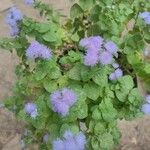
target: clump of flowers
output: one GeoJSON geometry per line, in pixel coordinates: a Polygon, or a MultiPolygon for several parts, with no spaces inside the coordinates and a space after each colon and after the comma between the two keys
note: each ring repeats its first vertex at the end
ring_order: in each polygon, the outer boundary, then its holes
{"type": "Polygon", "coordinates": [[[81,132],[77,133],[79,134],[73,135],[73,133],[69,131],[66,131],[63,136],[64,139],[63,140],[59,139],[59,138],[54,141],[53,142],[53,150],[83,150],[85,149],[86,139],[85,135],[81,132]]]}
{"type": "Polygon", "coordinates": [[[109,75],[109,79],[112,80],[116,80],[121,77],[123,76],[123,71],[119,68],[119,64],[115,63],[111,65],[114,67],[115,71],[109,75]]]}
{"type": "Polygon", "coordinates": [[[6,23],[10,26],[11,30],[11,36],[15,36],[18,35],[19,31],[19,29],[17,23],[23,19],[23,16],[21,12],[18,8],[14,7],[13,7],[11,8],[10,8],[6,17],[6,23]]]}
{"type": "Polygon", "coordinates": [[[141,18],[144,20],[145,24],[150,25],[150,12],[145,11],[145,12],[140,13],[139,16],[141,18]]]}
{"type": "Polygon", "coordinates": [[[28,103],[24,106],[26,107],[24,108],[26,113],[32,118],[35,119],[37,116],[38,115],[37,108],[36,104],[32,103],[28,103]]]}
{"type": "MultiPolygon", "coordinates": [[[[22,15],[19,9],[12,7],[7,15],[6,20],[13,31],[12,34],[15,38],[5,38],[0,41],[0,47],[10,50],[11,52],[15,49],[20,61],[16,68],[15,72],[18,78],[12,97],[6,101],[5,106],[12,111],[16,113],[18,119],[23,120],[27,126],[27,130],[22,137],[23,141],[23,147],[30,143],[37,143],[40,150],[83,150],[87,149],[94,150],[107,150],[114,149],[119,142],[120,134],[117,124],[119,119],[131,120],[142,114],[141,109],[146,114],[150,114],[150,96],[146,96],[146,101],[144,105],[137,86],[135,82],[135,75],[143,76],[143,79],[147,79],[149,75],[149,64],[144,62],[141,58],[140,52],[145,43],[150,41],[148,34],[147,36],[149,26],[139,27],[143,24],[138,20],[132,32],[128,32],[122,37],[125,28],[132,17],[138,19],[134,15],[140,12],[141,8],[137,8],[138,3],[133,2],[129,9],[130,4],[119,1],[113,4],[113,9],[108,9],[109,2],[104,2],[107,0],[102,0],[103,5],[92,0],[92,5],[89,5],[89,1],[81,1],[70,9],[70,18],[62,24],[60,19],[61,15],[53,10],[52,8],[38,0],[23,0],[27,5],[34,6],[42,17],[41,21],[22,15]],[[123,13],[121,13],[119,6],[123,6],[123,13]],[[144,67],[144,73],[141,72],[144,67]],[[29,102],[28,100],[35,100],[29,102]]],[[[139,14],[149,25],[149,12],[139,14]]]]}
{"type": "Polygon", "coordinates": [[[45,59],[50,59],[52,57],[51,50],[52,49],[50,49],[44,45],[39,43],[40,42],[34,41],[33,41],[27,49],[26,52],[26,57],[30,59],[40,58],[45,59]]]}
{"type": "Polygon", "coordinates": [[[58,113],[62,115],[62,116],[66,116],[68,114],[69,110],[70,107],[77,101],[77,97],[75,93],[71,89],[65,88],[64,89],[58,90],[54,92],[50,95],[50,100],[52,104],[53,111],[58,113]]]}
{"type": "Polygon", "coordinates": [[[106,42],[105,43],[103,38],[99,36],[94,36],[86,38],[85,38],[80,41],[79,45],[85,48],[86,49],[86,53],[84,57],[84,64],[87,66],[93,66],[99,63],[103,65],[111,64],[113,60],[113,56],[116,56],[118,48],[117,47],[115,43],[111,41],[106,42]]]}

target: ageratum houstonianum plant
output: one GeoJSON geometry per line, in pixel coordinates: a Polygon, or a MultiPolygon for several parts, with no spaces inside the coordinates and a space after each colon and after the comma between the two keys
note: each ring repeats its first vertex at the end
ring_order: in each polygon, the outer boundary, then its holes
{"type": "Polygon", "coordinates": [[[36,143],[39,145],[39,149],[44,150],[109,150],[113,149],[118,145],[121,134],[117,127],[117,122],[122,119],[131,120],[139,116],[143,113],[150,114],[150,96],[147,95],[144,102],[137,87],[137,82],[136,77],[138,76],[148,84],[150,82],[149,78],[150,72],[149,68],[150,64],[143,59],[143,52],[146,46],[150,41],[150,22],[150,6],[148,1],[143,3],[143,0],[80,0],[71,7],[70,12],[70,17],[64,19],[63,23],[60,21],[61,15],[46,4],[32,0],[24,0],[25,4],[39,10],[41,16],[45,17],[44,21],[38,21],[26,16],[15,6],[10,9],[6,18],[6,23],[9,25],[11,38],[5,38],[0,40],[0,46],[11,51],[15,49],[20,61],[16,68],[16,74],[18,79],[13,89],[13,96],[9,98],[5,101],[5,106],[16,114],[17,118],[25,122],[26,128],[22,136],[22,146],[26,148],[29,144],[36,143]],[[133,24],[133,28],[129,31],[125,28],[132,19],[133,24]]]}

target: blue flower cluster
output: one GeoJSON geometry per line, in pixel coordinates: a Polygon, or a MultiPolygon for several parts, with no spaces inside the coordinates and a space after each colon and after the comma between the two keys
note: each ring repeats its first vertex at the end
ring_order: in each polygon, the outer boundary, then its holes
{"type": "Polygon", "coordinates": [[[85,135],[81,132],[77,133],[79,134],[73,135],[72,132],[68,131],[66,131],[63,136],[64,138],[63,140],[59,139],[59,138],[54,141],[53,142],[53,150],[83,150],[85,149],[86,139],[85,135]]]}
{"type": "Polygon", "coordinates": [[[13,8],[10,8],[6,17],[6,23],[10,26],[11,30],[11,36],[15,36],[14,37],[18,35],[19,31],[19,29],[17,25],[18,21],[21,21],[23,18],[23,16],[20,10],[15,7],[11,7],[13,8]]]}
{"type": "Polygon", "coordinates": [[[150,25],[150,12],[144,11],[146,12],[143,12],[139,14],[139,17],[143,19],[145,23],[146,24],[150,25]]]}
{"type": "Polygon", "coordinates": [[[31,118],[35,119],[36,118],[38,114],[37,109],[37,105],[33,103],[27,103],[25,106],[25,111],[31,118]]]}
{"type": "Polygon", "coordinates": [[[28,4],[26,5],[32,6],[34,4],[34,0],[24,0],[25,4],[28,4]]]}
{"type": "Polygon", "coordinates": [[[115,71],[109,75],[109,79],[112,80],[116,80],[121,77],[123,76],[123,71],[119,68],[119,64],[115,63],[113,63],[112,66],[114,67],[115,71]]]}
{"type": "Polygon", "coordinates": [[[113,56],[116,56],[118,48],[117,47],[115,43],[111,41],[106,42],[105,43],[103,38],[99,36],[92,36],[87,38],[81,39],[81,40],[79,44],[80,46],[85,48],[86,50],[86,55],[84,57],[84,64],[87,66],[93,66],[99,63],[103,64],[104,65],[111,64],[113,60],[113,56]]]}
{"type": "Polygon", "coordinates": [[[68,114],[69,110],[70,107],[76,102],[77,98],[76,94],[72,90],[67,88],[64,88],[60,90],[57,90],[50,95],[50,100],[52,104],[53,111],[58,113],[62,115],[62,116],[66,116],[68,114]]]}
{"type": "Polygon", "coordinates": [[[147,115],[150,115],[150,95],[148,94],[145,99],[146,99],[146,103],[144,104],[143,104],[142,108],[142,112],[147,115]]]}
{"type": "Polygon", "coordinates": [[[27,58],[32,59],[38,58],[49,59],[52,57],[51,50],[52,49],[50,49],[44,45],[39,43],[40,42],[34,41],[33,41],[28,48],[27,47],[26,54],[27,58]]]}

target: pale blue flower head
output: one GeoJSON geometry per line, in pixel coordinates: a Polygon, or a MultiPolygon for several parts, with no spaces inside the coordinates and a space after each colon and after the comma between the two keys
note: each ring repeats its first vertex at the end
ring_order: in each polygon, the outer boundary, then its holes
{"type": "Polygon", "coordinates": [[[33,103],[27,103],[25,106],[25,112],[29,115],[30,115],[31,118],[36,118],[36,117],[38,114],[37,109],[37,105],[33,103]]]}
{"type": "Polygon", "coordinates": [[[50,59],[52,57],[51,50],[52,49],[50,49],[44,45],[39,43],[40,42],[34,41],[33,41],[28,48],[27,47],[26,54],[27,58],[32,59],[39,58],[46,59],[50,59]]]}
{"type": "Polygon", "coordinates": [[[140,18],[144,19],[148,17],[149,15],[150,17],[150,12],[145,11],[145,12],[140,13],[139,16],[140,18]]]}
{"type": "Polygon", "coordinates": [[[92,48],[97,51],[100,49],[103,43],[103,38],[99,36],[92,36],[90,37],[81,39],[81,42],[80,40],[79,45],[87,49],[92,48]]]}
{"type": "Polygon", "coordinates": [[[85,56],[84,57],[84,64],[87,66],[93,66],[97,64],[98,62],[98,53],[94,51],[92,50],[94,49],[88,49],[85,56]]]}
{"type": "Polygon", "coordinates": [[[12,37],[16,37],[17,36],[19,32],[19,28],[16,26],[14,26],[9,29],[11,29],[10,34],[12,37]]]}
{"type": "Polygon", "coordinates": [[[113,80],[111,81],[116,80],[119,78],[123,76],[123,71],[119,68],[117,69],[112,73],[109,75],[109,80],[113,80]]]}
{"type": "Polygon", "coordinates": [[[150,115],[150,104],[147,103],[143,105],[141,110],[142,110],[143,113],[147,115],[150,115]]]}
{"type": "Polygon", "coordinates": [[[116,80],[116,76],[114,72],[109,75],[109,80],[114,81],[112,80],[116,80]]]}
{"type": "Polygon", "coordinates": [[[150,14],[148,17],[144,18],[144,20],[145,24],[150,25],[150,14]]]}
{"type": "Polygon", "coordinates": [[[117,45],[113,42],[111,41],[107,41],[109,42],[106,42],[104,46],[106,48],[106,52],[107,51],[110,53],[115,55],[117,53],[118,49],[117,45]]]}
{"type": "Polygon", "coordinates": [[[143,19],[145,23],[146,24],[150,25],[150,12],[144,11],[146,12],[143,12],[139,14],[139,17],[143,19]]]}
{"type": "Polygon", "coordinates": [[[115,70],[115,72],[116,78],[122,77],[123,75],[123,71],[119,68],[115,70]]]}
{"type": "Polygon", "coordinates": [[[20,10],[15,7],[11,7],[13,8],[10,8],[6,17],[6,22],[10,27],[11,31],[10,35],[14,37],[18,35],[19,31],[19,29],[17,25],[18,21],[21,21],[23,18],[23,16],[20,10]]]}
{"type": "Polygon", "coordinates": [[[81,132],[79,132],[79,133],[75,135],[70,131],[66,131],[64,134],[63,138],[64,136],[64,139],[63,140],[59,139],[57,139],[54,141],[53,142],[53,150],[84,150],[85,148],[86,143],[86,139],[85,135],[81,132]]]}
{"type": "Polygon", "coordinates": [[[19,21],[23,19],[23,15],[19,9],[15,7],[13,7],[9,9],[9,13],[11,16],[11,18],[17,21],[19,21]]]}
{"type": "Polygon", "coordinates": [[[76,102],[77,98],[76,94],[72,90],[67,88],[64,88],[60,90],[57,90],[50,95],[50,99],[52,106],[53,111],[58,113],[62,116],[66,116],[69,112],[70,107],[76,102]]]}
{"type": "Polygon", "coordinates": [[[99,57],[99,59],[100,63],[104,65],[111,64],[112,63],[113,55],[110,53],[106,51],[105,51],[101,53],[99,57]]]}

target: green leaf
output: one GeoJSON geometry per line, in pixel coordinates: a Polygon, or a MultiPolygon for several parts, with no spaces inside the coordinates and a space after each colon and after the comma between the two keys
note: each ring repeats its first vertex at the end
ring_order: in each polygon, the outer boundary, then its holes
{"type": "Polygon", "coordinates": [[[79,4],[82,8],[84,10],[90,10],[93,6],[95,4],[95,0],[79,0],[79,4]]]}
{"type": "Polygon", "coordinates": [[[91,79],[92,77],[92,73],[93,73],[90,69],[89,67],[83,65],[83,67],[82,65],[80,69],[81,73],[81,77],[83,81],[87,81],[91,79]]]}
{"type": "Polygon", "coordinates": [[[79,80],[81,79],[80,70],[80,64],[76,64],[68,73],[68,77],[71,79],[80,81],[79,80]]]}
{"type": "Polygon", "coordinates": [[[150,64],[146,63],[148,64],[145,64],[144,71],[149,74],[150,74],[150,64]]]}
{"type": "Polygon", "coordinates": [[[61,75],[57,81],[57,83],[58,83],[60,88],[68,85],[68,77],[65,75],[62,76],[61,75]]]}
{"type": "Polygon", "coordinates": [[[103,134],[105,132],[106,128],[107,127],[103,126],[105,125],[100,122],[99,122],[97,123],[96,124],[94,129],[94,133],[98,135],[99,134],[103,134]]]}
{"type": "Polygon", "coordinates": [[[100,103],[99,108],[102,114],[103,119],[107,122],[113,122],[117,117],[117,111],[113,106],[111,99],[107,98],[108,99],[105,99],[100,103]]]}
{"type": "Polygon", "coordinates": [[[41,22],[38,26],[37,30],[39,31],[37,32],[44,33],[45,33],[51,29],[51,28],[50,24],[42,23],[41,22]]]}
{"type": "Polygon", "coordinates": [[[82,8],[76,3],[71,7],[70,12],[70,17],[73,18],[79,17],[83,12],[82,8]]]}
{"type": "Polygon", "coordinates": [[[102,149],[109,150],[114,148],[113,136],[109,133],[106,133],[101,136],[100,137],[100,146],[102,149]]]}
{"type": "Polygon", "coordinates": [[[92,136],[91,139],[91,145],[93,149],[94,150],[100,150],[100,144],[96,136],[92,136]]]}
{"type": "Polygon", "coordinates": [[[55,32],[51,31],[48,32],[42,36],[45,41],[50,42],[56,42],[57,41],[57,37],[55,32]]]}
{"type": "Polygon", "coordinates": [[[100,95],[100,93],[99,86],[92,82],[88,83],[84,85],[84,89],[88,97],[93,100],[97,100],[97,99],[100,95]]]}
{"type": "Polygon", "coordinates": [[[60,68],[59,67],[55,67],[51,69],[49,73],[49,77],[52,79],[58,79],[61,75],[60,68]]]}
{"type": "Polygon", "coordinates": [[[43,69],[40,70],[39,68],[35,73],[35,79],[38,81],[43,79],[47,74],[47,72],[42,70],[43,69]]]}
{"type": "Polygon", "coordinates": [[[69,131],[68,130],[72,132],[74,134],[78,133],[79,131],[79,126],[77,124],[67,123],[69,124],[66,123],[62,125],[60,129],[60,135],[63,135],[65,131],[69,131]]]}
{"type": "Polygon", "coordinates": [[[102,119],[101,110],[100,112],[99,108],[98,108],[94,109],[94,110],[92,114],[92,118],[95,120],[101,120],[102,119]]]}
{"type": "Polygon", "coordinates": [[[43,82],[44,87],[46,90],[46,91],[50,93],[54,91],[58,88],[57,86],[57,82],[55,81],[48,80],[44,80],[44,84],[43,82]]]}
{"type": "Polygon", "coordinates": [[[138,89],[139,88],[133,88],[130,92],[128,96],[128,99],[130,103],[136,106],[140,104],[143,100],[138,89]]]}
{"type": "Polygon", "coordinates": [[[134,87],[134,83],[132,77],[128,75],[124,76],[123,77],[118,79],[119,84],[120,88],[121,89],[115,90],[116,95],[119,100],[119,101],[124,102],[127,100],[127,96],[128,96],[130,90],[134,87]]]}
{"type": "Polygon", "coordinates": [[[50,140],[51,139],[53,140],[59,136],[59,133],[61,125],[58,123],[51,123],[51,122],[50,120],[48,126],[47,124],[47,128],[49,132],[50,134],[51,132],[50,136],[50,140]]]}
{"type": "Polygon", "coordinates": [[[72,34],[71,39],[76,42],[78,42],[80,38],[78,34],[77,35],[77,31],[75,34],[72,34]]]}
{"type": "Polygon", "coordinates": [[[102,87],[103,87],[107,86],[108,82],[108,78],[107,74],[109,73],[109,68],[107,67],[103,67],[96,73],[95,74],[92,79],[93,79],[94,82],[102,87]]]}
{"type": "Polygon", "coordinates": [[[128,75],[124,76],[123,77],[118,79],[119,85],[120,83],[121,88],[125,89],[130,90],[134,87],[134,83],[132,77],[128,75]]]}
{"type": "Polygon", "coordinates": [[[68,52],[69,57],[67,58],[72,62],[74,62],[80,60],[81,57],[79,52],[76,52],[71,50],[71,51],[68,52]]]}
{"type": "Polygon", "coordinates": [[[79,104],[77,109],[78,111],[77,110],[78,117],[79,119],[83,119],[87,117],[88,115],[88,107],[86,102],[80,102],[80,104],[79,104]]]}

